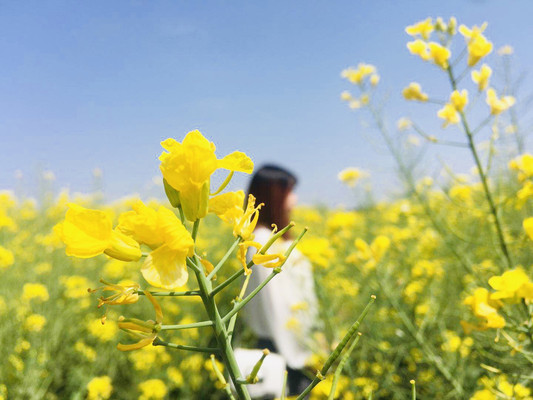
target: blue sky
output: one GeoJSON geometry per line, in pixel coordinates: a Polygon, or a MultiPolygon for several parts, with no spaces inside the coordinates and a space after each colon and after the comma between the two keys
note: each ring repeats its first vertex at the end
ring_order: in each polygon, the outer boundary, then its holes
{"type": "MultiPolygon", "coordinates": [[[[533,35],[533,26],[530,22],[533,5],[530,1],[288,1],[48,1],[0,2],[0,141],[0,189],[11,189],[18,185],[30,191],[42,170],[52,170],[56,177],[55,186],[82,192],[91,191],[92,169],[102,168],[105,193],[109,200],[134,192],[152,196],[160,191],[150,182],[159,173],[157,156],[161,153],[160,141],[172,136],[179,140],[189,131],[197,128],[215,143],[220,156],[238,149],[250,155],[256,163],[277,162],[295,171],[300,178],[299,195],[304,203],[351,204],[352,194],[335,179],[339,169],[353,165],[369,171],[377,193],[389,193],[395,188],[391,159],[371,128],[364,128],[365,113],[351,111],[339,99],[339,93],[350,86],[340,78],[340,70],[363,61],[376,65],[381,75],[380,93],[389,97],[388,117],[391,125],[404,114],[437,127],[435,107],[407,104],[401,100],[401,89],[414,79],[445,98],[449,91],[444,75],[407,52],[405,26],[430,16],[455,17],[467,25],[490,22],[486,34],[497,48],[511,43],[516,72],[529,71],[532,60],[530,40],[533,35]],[[16,171],[22,171],[23,181],[17,184],[16,171]]],[[[468,153],[461,150],[440,147],[429,152],[428,174],[439,170],[441,157],[461,171],[472,165],[468,153]]],[[[245,186],[247,177],[238,177],[232,187],[245,186]]],[[[531,93],[531,81],[526,79],[520,90],[531,93]]],[[[487,61],[497,63],[495,53],[487,61]]],[[[452,127],[446,134],[454,135],[452,127]]]]}

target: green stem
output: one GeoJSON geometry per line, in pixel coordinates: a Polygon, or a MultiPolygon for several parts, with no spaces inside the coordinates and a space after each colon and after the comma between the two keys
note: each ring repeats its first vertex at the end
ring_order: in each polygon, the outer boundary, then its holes
{"type": "Polygon", "coordinates": [[[203,322],[198,322],[189,324],[175,325],[161,325],[160,329],[163,330],[177,330],[188,329],[204,327],[213,325],[213,321],[201,321],[203,322]]]}
{"type": "MultiPolygon", "coordinates": [[[[421,348],[428,358],[444,377],[449,382],[450,382],[456,391],[459,397],[463,397],[464,393],[464,390],[462,386],[453,376],[453,375],[444,364],[441,358],[437,356],[429,346],[427,342],[420,332],[416,328],[408,317],[403,311],[395,300],[391,297],[387,296],[388,300],[397,313],[405,327],[421,348]]],[[[383,293],[390,293],[380,283],[383,293]]]]}
{"type": "MultiPolygon", "coordinates": [[[[183,291],[179,292],[171,291],[149,291],[149,293],[153,296],[200,296],[200,292],[197,290],[193,290],[189,291],[183,291]]],[[[136,291],[136,294],[141,295],[145,295],[144,292],[139,290],[140,291],[136,291]]]]}
{"type": "Polygon", "coordinates": [[[359,331],[357,336],[352,342],[352,343],[345,353],[341,359],[337,368],[335,371],[330,392],[327,400],[334,400],[335,396],[336,389],[344,367],[354,349],[361,337],[361,333],[359,331]]]}
{"type": "Polygon", "coordinates": [[[267,285],[277,274],[281,272],[281,267],[276,267],[268,277],[249,294],[246,298],[239,302],[236,302],[232,310],[225,315],[222,320],[225,324],[228,320],[238,313],[249,301],[263,289],[263,287],[267,285]]]}
{"type": "Polygon", "coordinates": [[[235,241],[222,258],[214,268],[207,276],[208,281],[213,279],[213,278],[220,269],[225,263],[242,240],[242,238],[238,237],[235,241]]]}
{"type": "Polygon", "coordinates": [[[231,379],[234,383],[235,389],[240,400],[251,400],[250,396],[245,385],[238,382],[243,379],[242,378],[231,344],[231,340],[218,310],[214,297],[210,296],[209,282],[201,270],[197,269],[195,273],[199,286],[203,303],[207,313],[210,319],[213,323],[213,328],[218,347],[231,379]]]}
{"type": "MultiPolygon", "coordinates": [[[[483,187],[486,199],[489,205],[490,211],[493,216],[499,242],[507,264],[508,268],[512,268],[513,264],[507,244],[504,237],[502,225],[497,208],[493,199],[492,194],[488,185],[488,180],[478,154],[474,141],[472,132],[470,129],[466,116],[463,111],[460,111],[461,122],[468,140],[468,144],[476,165],[483,187]]],[[[451,66],[450,65],[447,69],[449,79],[453,90],[457,90],[457,82],[453,74],[451,66]]]]}
{"type": "Polygon", "coordinates": [[[323,380],[329,369],[333,363],[340,355],[342,351],[346,346],[349,341],[354,335],[359,327],[361,323],[369,311],[376,298],[375,296],[371,296],[371,298],[369,302],[359,317],[352,326],[351,326],[346,334],[339,344],[337,345],[335,349],[329,356],[321,370],[317,372],[316,376],[313,380],[308,386],[295,400],[303,400],[311,390],[323,380]]]}
{"type": "Polygon", "coordinates": [[[196,240],[198,232],[200,220],[198,218],[194,223],[191,235],[194,241],[196,242],[196,240]]]}
{"type": "MultiPolygon", "coordinates": [[[[225,281],[216,287],[210,292],[210,296],[214,297],[217,294],[245,273],[245,268],[243,268],[233,274],[225,281]]],[[[260,249],[259,254],[265,254],[266,252],[277,239],[294,226],[293,222],[286,227],[281,230],[271,237],[267,243],[260,249]]],[[[247,269],[252,268],[254,264],[251,260],[247,265],[247,269]]],[[[308,228],[306,227],[300,237],[306,232],[308,228]]],[[[293,241],[292,248],[296,245],[293,241]]]]}
{"type": "Polygon", "coordinates": [[[188,351],[208,353],[218,353],[221,351],[217,348],[200,347],[196,346],[183,345],[172,343],[166,342],[158,338],[156,338],[153,343],[154,346],[163,346],[180,350],[184,350],[188,351]]]}

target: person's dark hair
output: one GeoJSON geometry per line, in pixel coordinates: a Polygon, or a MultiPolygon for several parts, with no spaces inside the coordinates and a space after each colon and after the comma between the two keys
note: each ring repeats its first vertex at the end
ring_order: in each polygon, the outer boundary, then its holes
{"type": "Polygon", "coordinates": [[[288,211],[284,205],[287,197],[297,183],[297,178],[290,172],[285,169],[275,165],[267,164],[258,169],[253,176],[248,189],[248,193],[253,195],[256,199],[256,204],[265,203],[259,213],[258,225],[262,225],[270,228],[272,224],[276,224],[279,229],[285,227],[290,221],[290,217],[288,211]]]}

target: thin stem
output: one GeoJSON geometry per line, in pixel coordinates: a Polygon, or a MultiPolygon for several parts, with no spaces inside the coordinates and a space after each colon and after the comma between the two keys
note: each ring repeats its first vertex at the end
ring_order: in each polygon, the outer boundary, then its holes
{"type": "Polygon", "coordinates": [[[284,264],[291,254],[295,247],[305,234],[309,228],[306,227],[298,237],[298,238],[294,240],[286,251],[284,255],[286,257],[284,262],[279,266],[273,269],[272,273],[246,297],[246,298],[239,302],[237,302],[231,311],[223,317],[223,322],[226,323],[231,317],[239,312],[254,296],[258,294],[260,290],[274,278],[277,274],[281,272],[284,264]]]}
{"type": "MultiPolygon", "coordinates": [[[[465,115],[463,111],[459,111],[463,128],[468,140],[469,147],[475,162],[482,184],[487,201],[489,205],[490,211],[493,216],[499,242],[507,264],[508,268],[512,268],[513,264],[503,232],[501,220],[489,187],[487,178],[480,159],[473,139],[473,135],[465,115]]],[[[456,81],[454,78],[452,68],[448,67],[447,71],[453,90],[457,90],[456,81]]]]}
{"type": "Polygon", "coordinates": [[[218,353],[221,351],[217,348],[200,347],[196,346],[183,345],[172,343],[166,342],[158,338],[156,338],[153,343],[154,346],[163,346],[176,349],[179,350],[183,350],[196,352],[211,353],[218,353]]]}
{"type": "Polygon", "coordinates": [[[196,240],[198,232],[200,220],[198,219],[194,222],[192,232],[191,236],[196,243],[196,240]]]}
{"type": "Polygon", "coordinates": [[[359,331],[357,335],[352,342],[350,346],[345,353],[341,359],[335,371],[334,376],[332,383],[330,392],[327,400],[334,400],[338,382],[341,376],[344,367],[354,349],[361,337],[361,333],[359,331]]]}
{"type": "MultiPolygon", "coordinates": [[[[247,265],[246,269],[245,268],[243,268],[231,275],[228,279],[217,286],[210,292],[210,296],[214,297],[217,294],[237,279],[244,274],[245,270],[252,268],[254,264],[251,260],[247,265]]],[[[277,239],[294,226],[294,222],[292,222],[281,230],[272,236],[266,244],[260,249],[259,254],[265,254],[266,252],[277,239]]],[[[307,229],[305,227],[305,231],[301,235],[302,237],[307,229]]],[[[297,244],[293,243],[294,247],[297,244]]]]}
{"type": "MultiPolygon", "coordinates": [[[[179,292],[171,291],[149,291],[149,293],[153,296],[200,296],[200,292],[197,290],[193,290],[189,291],[183,291],[179,292]]],[[[140,295],[144,295],[146,294],[142,291],[138,290],[136,294],[140,295]]]]}
{"type": "Polygon", "coordinates": [[[211,321],[201,321],[203,322],[198,322],[189,324],[173,325],[161,325],[160,329],[163,330],[177,330],[188,329],[204,327],[209,326],[213,326],[213,322],[211,321]]]}
{"type": "Polygon", "coordinates": [[[329,356],[321,370],[317,372],[316,376],[313,380],[307,387],[295,400],[303,400],[306,396],[317,385],[324,379],[329,369],[333,363],[340,355],[342,351],[346,346],[349,341],[354,335],[359,327],[361,323],[369,311],[376,298],[375,296],[371,296],[371,298],[369,302],[359,317],[352,326],[351,326],[346,334],[339,344],[337,345],[335,349],[329,356]]]}
{"type": "Polygon", "coordinates": [[[254,296],[258,294],[260,290],[270,282],[277,274],[281,272],[281,268],[277,266],[268,277],[249,294],[246,298],[239,302],[235,304],[232,310],[225,315],[222,320],[225,323],[231,318],[235,315],[250,301],[251,301],[254,296]]]}
{"type": "Polygon", "coordinates": [[[182,206],[180,204],[178,207],[181,223],[182,222],[183,225],[185,221],[185,218],[182,206]]]}
{"type": "Polygon", "coordinates": [[[235,241],[222,258],[214,268],[207,276],[207,280],[211,280],[225,263],[242,240],[242,238],[238,237],[235,241]]]}

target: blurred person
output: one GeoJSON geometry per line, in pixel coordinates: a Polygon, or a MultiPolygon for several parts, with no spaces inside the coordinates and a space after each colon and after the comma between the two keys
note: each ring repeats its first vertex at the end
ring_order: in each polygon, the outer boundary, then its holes
{"type": "MultiPolygon", "coordinates": [[[[272,279],[251,301],[244,309],[244,320],[258,338],[257,348],[267,348],[271,351],[280,354],[285,360],[288,372],[287,389],[290,395],[296,395],[302,392],[312,380],[303,372],[306,362],[312,355],[310,348],[305,342],[311,338],[312,332],[317,321],[318,308],[311,263],[296,248],[282,267],[282,272],[272,279]]],[[[289,224],[291,211],[296,204],[297,198],[294,190],[297,180],[293,174],[279,166],[265,165],[256,172],[252,178],[248,192],[256,198],[256,204],[265,203],[260,212],[257,226],[254,232],[256,243],[265,244],[272,234],[273,223],[280,229],[289,224]]],[[[268,277],[272,269],[257,265],[253,267],[247,291],[249,293],[268,277]]],[[[284,252],[291,244],[290,230],[270,248],[272,253],[284,252]]],[[[249,249],[247,256],[248,261],[252,259],[255,249],[249,249]]]]}

